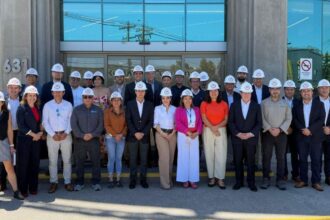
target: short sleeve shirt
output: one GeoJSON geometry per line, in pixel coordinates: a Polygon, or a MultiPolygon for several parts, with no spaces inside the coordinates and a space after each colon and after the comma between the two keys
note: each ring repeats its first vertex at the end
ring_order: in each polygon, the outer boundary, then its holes
{"type": "Polygon", "coordinates": [[[205,102],[202,102],[200,109],[201,110],[201,114],[205,114],[206,117],[212,125],[217,125],[219,124],[228,116],[229,110],[228,104],[226,102],[222,101],[219,103],[213,101],[210,103],[208,103],[204,101],[205,102]]]}

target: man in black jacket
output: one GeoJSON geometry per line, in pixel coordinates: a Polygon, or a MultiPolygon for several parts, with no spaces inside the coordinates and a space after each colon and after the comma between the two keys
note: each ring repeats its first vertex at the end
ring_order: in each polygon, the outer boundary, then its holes
{"type": "Polygon", "coordinates": [[[71,86],[67,83],[63,81],[62,82],[63,77],[64,69],[62,65],[58,63],[56,64],[54,64],[51,70],[52,72],[52,81],[49,82],[44,84],[41,91],[41,109],[43,108],[44,104],[53,99],[52,93],[51,91],[52,87],[55,82],[60,82],[64,85],[65,89],[65,93],[63,99],[69,102],[73,105],[73,96],[71,86]]]}
{"type": "Polygon", "coordinates": [[[137,165],[138,151],[140,154],[140,183],[143,188],[149,188],[146,178],[147,172],[147,164],[148,150],[150,135],[150,131],[152,127],[153,123],[153,117],[154,111],[153,104],[145,99],[145,96],[147,88],[145,82],[137,82],[135,87],[136,99],[129,101],[126,106],[126,121],[128,128],[128,132],[127,139],[130,157],[130,181],[129,188],[134,189],[136,185],[137,171],[137,165]]]}
{"type": "Polygon", "coordinates": [[[255,70],[252,77],[253,79],[253,87],[252,100],[258,103],[259,104],[261,104],[261,101],[269,97],[270,95],[269,89],[268,86],[263,84],[263,79],[265,76],[264,71],[260,69],[256,69],[258,70],[255,70]]]}
{"type": "Polygon", "coordinates": [[[227,103],[229,107],[231,106],[233,102],[239,101],[241,98],[240,94],[234,91],[236,81],[235,80],[234,76],[230,75],[228,75],[227,77],[226,75],[224,82],[224,86],[225,90],[221,92],[222,99],[227,103]]]}
{"type": "Polygon", "coordinates": [[[313,99],[313,88],[310,82],[303,82],[300,87],[300,91],[302,99],[293,108],[293,115],[294,125],[297,130],[296,140],[297,140],[298,151],[300,163],[300,174],[301,182],[298,182],[295,186],[296,188],[300,188],[308,186],[308,156],[310,156],[311,160],[312,180],[311,178],[313,188],[319,191],[324,191],[320,184],[321,178],[321,166],[322,148],[321,144],[324,139],[323,129],[325,117],[324,104],[318,99],[313,99]]]}
{"type": "Polygon", "coordinates": [[[230,110],[228,122],[231,133],[234,154],[235,168],[236,183],[233,187],[234,191],[240,189],[244,184],[244,169],[243,160],[245,154],[247,166],[247,180],[250,190],[256,192],[257,190],[255,183],[255,153],[260,131],[262,126],[262,119],[260,105],[259,105],[251,99],[252,87],[250,83],[246,82],[242,84],[240,89],[242,98],[241,101],[234,102],[231,107],[230,110]]]}

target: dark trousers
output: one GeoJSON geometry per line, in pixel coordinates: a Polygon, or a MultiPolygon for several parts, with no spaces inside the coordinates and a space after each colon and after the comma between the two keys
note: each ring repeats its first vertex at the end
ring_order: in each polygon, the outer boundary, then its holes
{"type": "Polygon", "coordinates": [[[308,183],[308,156],[310,156],[311,160],[312,180],[311,178],[312,184],[320,183],[321,179],[321,165],[322,149],[322,145],[323,144],[312,141],[310,137],[306,137],[301,140],[298,140],[298,149],[300,164],[300,177],[303,182],[308,183]]]}
{"type": "Polygon", "coordinates": [[[93,138],[92,140],[88,141],[84,141],[83,139],[77,138],[74,143],[75,145],[75,149],[74,154],[76,166],[76,176],[77,174],[76,184],[83,185],[84,183],[84,165],[86,158],[87,153],[89,153],[92,164],[92,184],[99,184],[101,179],[100,155],[99,138],[93,138]]]}
{"type": "MultiPolygon", "coordinates": [[[[322,142],[323,151],[324,155],[324,173],[326,178],[330,178],[330,138],[329,140],[324,140],[326,141],[322,142]]],[[[328,137],[326,138],[328,139],[328,137]]]]}
{"type": "MultiPolygon", "coordinates": [[[[4,163],[0,163],[0,186],[1,184],[2,188],[6,188],[7,180],[7,173],[3,164],[4,163]]],[[[18,131],[16,130],[14,130],[13,133],[13,141],[15,146],[15,150],[17,147],[17,135],[18,131]]]]}
{"type": "MultiPolygon", "coordinates": [[[[296,140],[293,134],[287,136],[287,153],[290,152],[291,160],[291,165],[292,169],[291,174],[293,178],[298,177],[300,176],[299,167],[299,160],[298,151],[297,147],[296,140]]],[[[285,157],[285,175],[287,176],[289,172],[288,171],[287,157],[285,157]]]]}
{"type": "Polygon", "coordinates": [[[244,183],[244,166],[243,162],[244,158],[247,166],[247,182],[249,186],[251,186],[255,185],[255,157],[257,141],[256,143],[251,143],[250,141],[246,140],[239,141],[232,139],[233,152],[233,156],[235,165],[235,169],[236,183],[239,184],[243,185],[244,183]]]}
{"type": "Polygon", "coordinates": [[[30,138],[22,137],[18,137],[18,142],[16,155],[17,163],[16,168],[17,176],[18,188],[23,194],[27,194],[29,192],[37,192],[38,188],[38,179],[40,159],[40,141],[34,141],[30,138]]]}
{"type": "Polygon", "coordinates": [[[276,181],[278,181],[283,180],[285,172],[285,158],[286,154],[287,136],[285,133],[281,133],[276,137],[272,136],[268,131],[265,133],[263,133],[262,143],[263,151],[263,160],[262,158],[263,164],[263,178],[270,178],[269,174],[271,169],[271,161],[273,150],[274,146],[275,147],[275,151],[277,164],[276,181]]]}
{"type": "Polygon", "coordinates": [[[130,159],[130,180],[132,181],[136,181],[137,175],[137,165],[138,153],[140,153],[140,179],[141,181],[145,181],[146,179],[147,168],[148,148],[149,144],[147,143],[143,143],[139,141],[135,141],[137,142],[128,142],[129,153],[130,159]]]}

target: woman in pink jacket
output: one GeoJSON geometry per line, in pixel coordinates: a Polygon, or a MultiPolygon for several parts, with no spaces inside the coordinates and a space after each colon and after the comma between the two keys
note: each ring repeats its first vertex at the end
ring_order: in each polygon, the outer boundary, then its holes
{"type": "Polygon", "coordinates": [[[181,97],[181,102],[180,107],[177,108],[175,113],[176,129],[178,131],[177,140],[178,149],[177,170],[177,175],[176,180],[179,182],[183,182],[183,186],[187,189],[190,185],[194,189],[198,188],[197,183],[199,180],[199,136],[202,132],[202,121],[199,109],[197,107],[193,107],[192,103],[192,99],[193,95],[191,90],[187,89],[182,92],[181,97]]]}

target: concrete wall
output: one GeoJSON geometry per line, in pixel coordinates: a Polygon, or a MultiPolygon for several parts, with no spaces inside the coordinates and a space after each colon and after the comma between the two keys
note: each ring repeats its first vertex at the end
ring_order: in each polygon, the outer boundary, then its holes
{"type": "Polygon", "coordinates": [[[253,70],[260,68],[264,70],[266,74],[265,84],[266,82],[268,84],[269,79],[276,77],[282,81],[286,79],[287,61],[287,0],[228,0],[228,11],[227,34],[228,49],[227,66],[228,73],[235,74],[237,67],[243,64],[247,66],[252,76],[253,70]]]}

